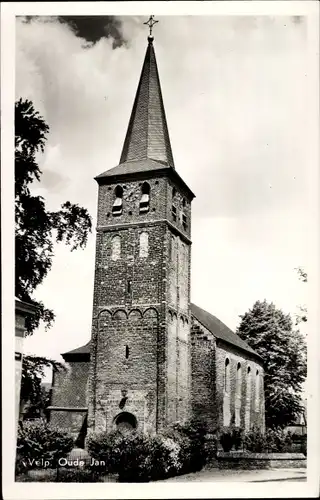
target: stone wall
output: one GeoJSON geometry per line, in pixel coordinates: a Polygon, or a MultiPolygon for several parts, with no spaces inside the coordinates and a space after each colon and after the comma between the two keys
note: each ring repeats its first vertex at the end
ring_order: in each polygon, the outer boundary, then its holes
{"type": "Polygon", "coordinates": [[[82,408],[87,407],[88,402],[87,397],[88,378],[89,370],[89,361],[77,361],[75,362],[71,362],[67,364],[67,371],[55,371],[54,375],[52,391],[51,405],[58,407],[77,407],[82,408]]]}
{"type": "Polygon", "coordinates": [[[163,244],[165,237],[165,227],[162,225],[141,227],[120,228],[105,232],[99,231],[97,238],[96,270],[95,283],[95,303],[99,308],[106,307],[154,304],[159,304],[163,295],[162,283],[163,271],[163,244]]]}
{"type": "Polygon", "coordinates": [[[70,432],[75,439],[78,438],[84,424],[84,420],[87,415],[88,399],[88,389],[89,361],[77,361],[68,363],[67,367],[67,371],[55,371],[53,380],[50,416],[50,423],[53,425],[70,432]]]}
{"type": "Polygon", "coordinates": [[[167,179],[159,177],[146,180],[150,187],[150,210],[144,213],[139,213],[139,205],[142,193],[142,186],[145,181],[134,181],[115,183],[108,185],[103,185],[99,186],[98,203],[98,216],[97,227],[107,226],[111,226],[136,222],[144,222],[165,219],[166,213],[167,179]],[[122,214],[119,216],[112,216],[112,209],[115,197],[115,190],[117,186],[121,186],[123,193],[122,214]]]}
{"type": "Polygon", "coordinates": [[[166,212],[166,219],[172,223],[175,226],[183,233],[185,233],[190,239],[191,231],[191,203],[188,198],[187,194],[181,191],[170,181],[166,183],[166,204],[165,208],[166,212]],[[185,215],[186,227],[184,224],[183,215],[185,215]],[[172,209],[173,205],[176,208],[175,213],[172,209]]]}
{"type": "Polygon", "coordinates": [[[234,452],[218,452],[216,457],[210,461],[210,465],[222,469],[239,469],[243,470],[250,469],[287,468],[305,468],[307,465],[307,458],[301,453],[250,453],[234,452]]]}
{"type": "Polygon", "coordinates": [[[168,314],[167,318],[168,328],[167,355],[167,408],[168,406],[167,419],[168,423],[176,421],[184,422],[189,418],[190,414],[191,367],[190,351],[190,245],[184,242],[179,236],[168,230],[167,287],[167,294],[168,314]]]}
{"type": "Polygon", "coordinates": [[[263,377],[263,368],[260,362],[251,354],[219,341],[216,347],[216,403],[219,414],[218,425],[222,427],[234,424],[248,430],[254,425],[261,429],[264,429],[264,400],[263,377]],[[226,359],[228,358],[229,362],[229,372],[230,380],[227,389],[225,385],[226,359]],[[237,398],[237,374],[239,367],[240,363],[241,375],[239,392],[237,398]],[[258,378],[259,386],[255,384],[258,378]]]}
{"type": "Polygon", "coordinates": [[[50,423],[56,427],[69,433],[75,441],[82,439],[83,444],[86,431],[86,428],[85,420],[87,416],[87,411],[57,410],[51,410],[50,415],[50,423]],[[82,431],[84,435],[81,439],[81,436],[82,431]]]}
{"type": "Polygon", "coordinates": [[[177,188],[174,196],[177,201],[177,219],[172,221],[172,185],[168,178],[159,177],[117,184],[103,185],[99,187],[95,278],[94,287],[92,341],[89,394],[89,429],[101,430],[105,428],[111,428],[124,391],[127,395],[125,411],[129,404],[136,418],[139,413],[139,424],[145,431],[158,429],[172,421],[186,419],[189,413],[190,373],[189,333],[190,329],[189,301],[190,295],[190,245],[187,237],[190,232],[190,226],[187,222],[188,214],[190,220],[190,202],[177,188]],[[145,181],[150,189],[148,211],[141,211],[139,207],[145,181]],[[122,211],[117,215],[113,214],[112,208],[119,189],[122,193],[122,211]],[[172,240],[174,240],[176,251],[172,259],[172,240]]]}
{"type": "Polygon", "coordinates": [[[98,334],[97,341],[93,347],[92,354],[96,360],[93,374],[92,389],[95,402],[95,430],[99,431],[112,428],[112,422],[115,416],[122,411],[128,411],[129,400],[131,400],[131,411],[135,410],[133,414],[139,413],[138,426],[144,430],[155,427],[157,388],[157,348],[158,326],[158,312],[153,308],[148,308],[141,312],[139,309],[131,309],[128,314],[125,309],[118,309],[112,312],[107,310],[101,311],[98,320],[98,334]],[[126,391],[126,395],[128,399],[123,407],[119,406],[122,399],[122,391],[126,391]],[[141,413],[140,407],[143,403],[147,408],[141,413]],[[139,411],[135,407],[139,405],[139,411]],[[138,405],[134,405],[138,400],[138,405]]]}
{"type": "Polygon", "coordinates": [[[191,400],[192,414],[194,418],[208,425],[209,430],[213,430],[217,426],[218,418],[216,400],[216,387],[215,352],[216,348],[214,336],[193,317],[192,319],[191,340],[191,400]]]}
{"type": "Polygon", "coordinates": [[[206,423],[211,430],[220,427],[234,425],[248,429],[254,425],[264,430],[264,406],[263,369],[256,357],[220,340],[215,341],[215,336],[193,317],[191,333],[191,392],[193,417],[206,423]],[[248,383],[248,370],[250,366],[251,388],[248,383]],[[226,370],[225,363],[227,358],[229,362],[226,370]]]}

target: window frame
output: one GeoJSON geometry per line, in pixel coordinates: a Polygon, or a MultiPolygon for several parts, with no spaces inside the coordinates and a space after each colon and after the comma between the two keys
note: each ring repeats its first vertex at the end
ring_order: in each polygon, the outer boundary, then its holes
{"type": "Polygon", "coordinates": [[[141,194],[139,202],[139,214],[149,213],[150,209],[150,198],[151,188],[149,183],[148,182],[144,182],[141,187],[141,194]]]}
{"type": "Polygon", "coordinates": [[[118,216],[122,215],[123,211],[123,190],[122,186],[118,185],[117,185],[114,190],[114,196],[115,196],[112,207],[112,215],[114,216],[118,216]]]}

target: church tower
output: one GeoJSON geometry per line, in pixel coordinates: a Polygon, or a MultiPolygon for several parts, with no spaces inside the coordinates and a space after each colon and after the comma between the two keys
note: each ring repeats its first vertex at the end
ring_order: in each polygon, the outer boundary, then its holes
{"type": "Polygon", "coordinates": [[[162,97],[152,35],[150,34],[142,70],[125,139],[119,165],[97,176],[98,190],[98,206],[93,309],[90,363],[88,421],[88,431],[112,430],[117,427],[138,429],[144,432],[158,431],[167,424],[177,421],[184,422],[190,415],[190,328],[191,324],[190,297],[191,203],[194,195],[175,169],[162,97]]]}

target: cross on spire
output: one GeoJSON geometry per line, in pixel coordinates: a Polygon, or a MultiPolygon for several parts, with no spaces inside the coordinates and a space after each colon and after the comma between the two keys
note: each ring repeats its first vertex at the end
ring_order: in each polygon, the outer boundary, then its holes
{"type": "Polygon", "coordinates": [[[149,35],[148,39],[154,40],[153,39],[152,34],[152,30],[154,25],[160,21],[154,19],[154,15],[150,15],[150,17],[147,22],[142,23],[146,25],[149,27],[149,35]]]}

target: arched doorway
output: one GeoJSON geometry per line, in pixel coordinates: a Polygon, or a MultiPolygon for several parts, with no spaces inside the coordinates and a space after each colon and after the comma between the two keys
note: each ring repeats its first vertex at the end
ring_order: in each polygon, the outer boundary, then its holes
{"type": "Polygon", "coordinates": [[[137,428],[137,421],[136,417],[132,414],[128,412],[121,412],[121,413],[117,415],[114,419],[114,423],[116,426],[117,430],[123,434],[127,434],[130,433],[137,428]]]}

